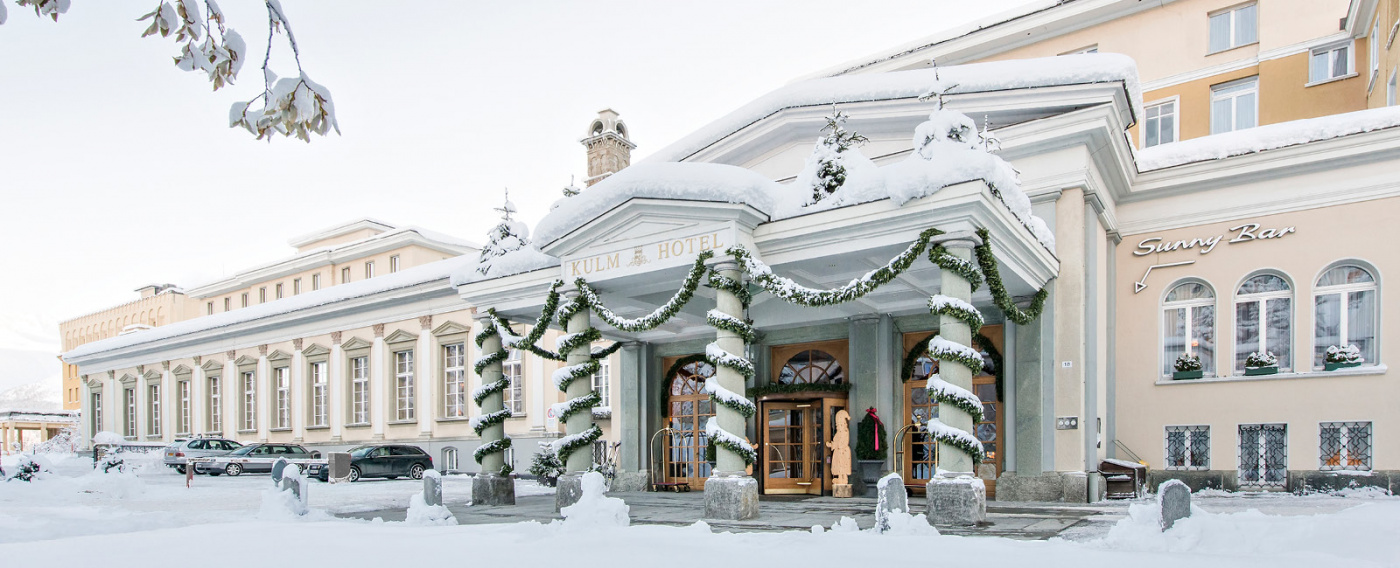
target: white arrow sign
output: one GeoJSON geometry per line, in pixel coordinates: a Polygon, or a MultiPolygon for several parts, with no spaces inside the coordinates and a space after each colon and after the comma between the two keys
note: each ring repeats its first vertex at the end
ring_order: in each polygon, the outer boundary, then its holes
{"type": "Polygon", "coordinates": [[[1149,266],[1141,279],[1135,283],[1135,288],[1134,293],[1138,293],[1145,289],[1147,286],[1145,282],[1153,269],[1158,268],[1164,268],[1185,265],[1193,264],[1195,260],[1189,260],[1172,263],[1162,264],[1149,266]]]}

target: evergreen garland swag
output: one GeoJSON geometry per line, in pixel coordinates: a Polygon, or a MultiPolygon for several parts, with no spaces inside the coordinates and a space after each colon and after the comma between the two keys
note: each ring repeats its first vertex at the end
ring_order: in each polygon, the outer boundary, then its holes
{"type": "MultiPolygon", "coordinates": [[[[685,305],[690,301],[708,269],[705,265],[706,261],[713,257],[713,251],[703,251],[697,257],[681,287],[669,301],[650,314],[636,319],[620,318],[604,305],[594,289],[582,278],[575,279],[575,284],[581,294],[577,301],[590,309],[612,327],[622,331],[633,332],[640,332],[654,329],[672,318],[685,305]]],[[[565,315],[561,312],[559,321],[566,321],[565,315]]]]}
{"type": "Polygon", "coordinates": [[[945,432],[932,432],[928,434],[937,442],[946,444],[958,449],[971,457],[974,465],[980,464],[985,459],[985,450],[981,444],[970,437],[966,437],[951,435],[945,432]]]}
{"type": "MultiPolygon", "coordinates": [[[[495,440],[484,443],[475,450],[473,456],[475,461],[479,464],[481,464],[485,456],[494,453],[502,452],[512,447],[512,438],[506,437],[499,440],[495,440]]],[[[503,467],[509,467],[508,463],[503,467]]]]}
{"type": "Polygon", "coordinates": [[[472,428],[479,437],[487,428],[504,423],[504,421],[512,416],[512,412],[508,409],[503,410],[482,415],[472,421],[472,428]]]}
{"type": "Polygon", "coordinates": [[[887,457],[888,448],[886,431],[883,424],[878,422],[873,414],[868,411],[858,424],[857,435],[856,457],[860,460],[883,460],[887,457]]]}
{"type": "Polygon", "coordinates": [[[745,391],[749,397],[754,398],[770,395],[808,393],[848,393],[851,388],[850,383],[771,383],[766,385],[749,388],[745,391]]]}
{"type": "Polygon", "coordinates": [[[1007,292],[1002,284],[990,244],[989,231],[983,228],[976,231],[983,243],[974,247],[975,256],[979,265],[984,273],[995,304],[1000,308],[1008,319],[1020,325],[1026,325],[1038,318],[1042,313],[1049,292],[1045,287],[1038,290],[1032,299],[1030,306],[1025,310],[1021,310],[1007,292]]]}
{"type": "Polygon", "coordinates": [[[574,452],[582,448],[588,448],[603,435],[601,428],[596,424],[592,424],[590,428],[581,434],[574,436],[566,436],[556,441],[557,455],[561,463],[567,464],[569,456],[574,452]]]}

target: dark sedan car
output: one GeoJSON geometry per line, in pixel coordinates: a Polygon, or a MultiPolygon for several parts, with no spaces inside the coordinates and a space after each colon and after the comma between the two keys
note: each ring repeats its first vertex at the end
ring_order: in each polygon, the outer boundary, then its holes
{"type": "MultiPolygon", "coordinates": [[[[421,479],[423,472],[433,467],[431,456],[418,447],[402,445],[374,445],[357,447],[350,450],[351,462],[350,481],[357,481],[362,478],[379,477],[391,479],[404,476],[414,479],[421,479]]],[[[313,465],[310,473],[322,481],[327,481],[329,476],[329,467],[313,465]]]]}

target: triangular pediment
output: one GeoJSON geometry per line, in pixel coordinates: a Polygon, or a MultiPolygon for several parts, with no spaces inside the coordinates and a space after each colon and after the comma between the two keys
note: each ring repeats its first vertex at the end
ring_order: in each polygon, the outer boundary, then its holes
{"type": "Polygon", "coordinates": [[[176,375],[187,375],[192,373],[193,369],[185,364],[180,364],[172,369],[172,373],[176,375]]]}
{"type": "Polygon", "coordinates": [[[372,346],[372,342],[366,340],[358,337],[354,337],[342,344],[342,349],[348,351],[353,350],[366,349],[372,346]]]}
{"type": "Polygon", "coordinates": [[[384,338],[385,342],[390,344],[401,343],[416,342],[418,338],[418,335],[402,330],[396,330],[384,338]]]}
{"type": "Polygon", "coordinates": [[[154,371],[153,370],[142,373],[142,378],[149,380],[159,380],[162,376],[160,372],[154,371]]]}
{"type": "Polygon", "coordinates": [[[735,230],[749,235],[758,224],[768,221],[768,216],[748,205],[736,203],[646,198],[633,198],[591,220],[565,235],[543,246],[543,252],[561,258],[656,244],[717,231],[735,230]]]}
{"type": "Polygon", "coordinates": [[[278,349],[273,351],[266,356],[271,361],[288,360],[292,358],[291,354],[278,349]]]}
{"type": "Polygon", "coordinates": [[[307,357],[321,356],[329,354],[330,350],[324,346],[317,344],[312,344],[302,349],[302,354],[307,357]]]}
{"type": "Polygon", "coordinates": [[[237,357],[234,361],[235,365],[240,367],[247,366],[256,365],[259,359],[245,355],[237,357]]]}
{"type": "Polygon", "coordinates": [[[205,360],[200,366],[206,373],[213,372],[218,372],[222,370],[223,364],[212,357],[205,360]]]}
{"type": "Polygon", "coordinates": [[[432,329],[432,334],[436,336],[448,335],[460,333],[469,333],[472,328],[468,325],[464,325],[454,321],[449,320],[432,329]]]}
{"type": "Polygon", "coordinates": [[[132,384],[137,380],[136,376],[129,374],[123,374],[119,381],[120,383],[125,384],[132,384]]]}
{"type": "Polygon", "coordinates": [[[615,229],[598,242],[610,244],[636,239],[643,239],[654,236],[674,234],[696,226],[698,221],[691,219],[676,219],[661,217],[646,217],[648,218],[633,219],[615,229]]]}

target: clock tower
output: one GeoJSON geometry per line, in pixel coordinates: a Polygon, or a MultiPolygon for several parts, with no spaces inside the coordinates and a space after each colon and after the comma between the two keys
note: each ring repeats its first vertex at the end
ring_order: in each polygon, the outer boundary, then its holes
{"type": "Polygon", "coordinates": [[[630,151],[637,146],[628,140],[629,131],[616,112],[611,109],[604,109],[598,113],[598,117],[591,123],[587,135],[581,142],[587,149],[588,168],[585,183],[590,186],[630,165],[630,151]]]}

